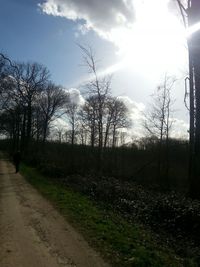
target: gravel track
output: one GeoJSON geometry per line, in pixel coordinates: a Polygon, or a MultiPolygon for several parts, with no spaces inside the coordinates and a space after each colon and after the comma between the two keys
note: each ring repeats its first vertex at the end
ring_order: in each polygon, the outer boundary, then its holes
{"type": "Polygon", "coordinates": [[[49,202],[45,199],[29,184],[25,180],[20,174],[15,174],[13,165],[5,159],[0,161],[0,267],[88,267],[109,267],[109,264],[105,263],[98,253],[93,250],[83,238],[52,206],[49,202]]]}

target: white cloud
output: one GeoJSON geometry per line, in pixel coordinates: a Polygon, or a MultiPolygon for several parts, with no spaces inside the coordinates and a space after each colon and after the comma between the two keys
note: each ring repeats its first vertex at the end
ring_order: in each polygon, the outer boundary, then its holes
{"type": "MultiPolygon", "coordinates": [[[[143,123],[145,119],[145,106],[143,103],[139,103],[134,101],[130,98],[127,96],[119,96],[118,98],[123,101],[129,110],[129,115],[131,120],[133,124],[131,128],[131,129],[128,130],[129,137],[134,136],[138,138],[146,136],[146,132],[144,128],[143,123]]],[[[176,118],[172,118],[172,128],[170,133],[170,137],[179,139],[188,139],[188,134],[189,124],[187,123],[183,120],[176,118]]]]}
{"type": "Polygon", "coordinates": [[[131,0],[94,0],[46,0],[45,2],[39,5],[43,12],[49,15],[65,17],[66,18],[75,21],[81,21],[80,30],[84,32],[90,29],[94,30],[101,36],[107,39],[111,39],[111,32],[120,27],[129,27],[131,23],[133,23],[135,17],[134,12],[133,1],[131,0]]]}
{"type": "MultiPolygon", "coordinates": [[[[180,67],[185,66],[185,58],[187,58],[183,44],[182,27],[175,17],[170,14],[167,5],[171,0],[77,0],[45,0],[45,2],[39,5],[40,9],[46,14],[56,16],[60,16],[78,23],[78,30],[75,34],[77,38],[81,34],[85,34],[90,30],[94,31],[103,38],[113,42],[119,49],[119,59],[122,54],[123,60],[101,72],[100,75],[114,72],[119,69],[124,65],[135,71],[142,72],[141,77],[154,77],[153,80],[157,80],[160,75],[164,73],[166,68],[169,68],[172,72],[176,72],[180,67]]],[[[130,116],[133,122],[133,128],[130,133],[139,136],[145,135],[142,124],[144,118],[144,113],[145,105],[142,103],[138,103],[125,96],[120,97],[128,107],[130,111],[130,116]]],[[[180,137],[187,136],[188,125],[183,121],[175,119],[172,134],[173,137],[180,137]]],[[[72,88],[68,90],[72,99],[76,102],[81,104],[85,102],[79,90],[72,88]]],[[[82,78],[81,82],[86,82],[92,78],[87,76],[82,78]]],[[[141,101],[144,101],[144,93],[138,92],[141,96],[141,101]]],[[[174,5],[170,8],[176,9],[174,5]]]]}
{"type": "Polygon", "coordinates": [[[170,70],[175,72],[182,65],[187,57],[184,46],[185,42],[184,30],[179,20],[169,12],[168,5],[170,0],[93,0],[45,0],[45,2],[39,5],[40,9],[46,14],[56,16],[60,16],[78,23],[77,32],[75,32],[75,38],[79,37],[78,33],[85,34],[90,30],[94,31],[101,37],[111,42],[116,46],[119,58],[123,63],[119,67],[127,66],[131,69],[133,66],[142,67],[143,71],[148,73],[150,68],[156,71],[156,73],[162,73],[170,70]],[[143,70],[146,65],[147,69],[143,70]]]}
{"type": "Polygon", "coordinates": [[[124,103],[130,111],[131,110],[137,110],[139,112],[144,111],[145,107],[146,106],[142,103],[138,103],[132,100],[130,97],[126,96],[118,96],[118,99],[124,102],[124,103]]]}
{"type": "MultiPolygon", "coordinates": [[[[68,121],[68,120],[65,114],[62,117],[55,119],[51,125],[51,129],[52,133],[51,137],[56,133],[60,131],[64,133],[65,132],[70,128],[68,121]]],[[[70,100],[74,103],[80,105],[78,106],[82,106],[85,102],[85,100],[78,89],[74,88],[69,88],[71,89],[66,89],[66,91],[69,95],[70,100]]]]}
{"type": "Polygon", "coordinates": [[[124,103],[127,107],[129,111],[129,116],[131,120],[132,124],[132,127],[127,131],[130,137],[134,135],[135,136],[140,137],[144,136],[144,131],[142,122],[144,121],[144,113],[145,105],[142,103],[137,103],[127,96],[119,96],[118,99],[119,99],[124,102],[124,103]]]}
{"type": "Polygon", "coordinates": [[[51,124],[51,128],[52,126],[53,128],[58,130],[59,129],[64,129],[62,130],[67,129],[68,125],[65,119],[61,117],[62,118],[58,118],[52,122],[54,123],[51,124]]]}
{"type": "Polygon", "coordinates": [[[70,94],[69,95],[70,99],[72,102],[77,104],[81,106],[82,105],[83,105],[85,101],[79,90],[75,88],[71,88],[66,91],[70,94]]]}
{"type": "Polygon", "coordinates": [[[185,120],[179,120],[181,119],[174,118],[173,121],[171,133],[171,137],[179,139],[179,138],[181,139],[182,138],[187,139],[189,138],[189,134],[188,132],[189,128],[189,124],[184,121],[185,120]]]}

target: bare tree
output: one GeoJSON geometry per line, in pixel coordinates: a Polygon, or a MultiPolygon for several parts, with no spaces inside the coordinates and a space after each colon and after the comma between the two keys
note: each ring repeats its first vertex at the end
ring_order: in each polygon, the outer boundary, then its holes
{"type": "Polygon", "coordinates": [[[4,54],[0,53],[0,105],[1,125],[0,129],[7,135],[13,140],[13,149],[15,149],[15,147],[19,147],[20,126],[21,122],[22,112],[21,106],[21,102],[18,96],[14,93],[15,91],[16,84],[12,74],[13,71],[18,69],[16,65],[6,56],[4,54]]]}
{"type": "Polygon", "coordinates": [[[8,78],[9,74],[7,61],[3,58],[5,57],[0,56],[0,110],[3,110],[8,100],[8,94],[6,94],[6,90],[8,86],[8,78]]]}
{"type": "Polygon", "coordinates": [[[84,122],[83,125],[86,125],[90,133],[91,145],[93,147],[98,139],[99,155],[101,159],[102,155],[102,148],[107,146],[109,136],[112,132],[112,145],[115,146],[116,134],[118,129],[123,128],[128,126],[127,115],[127,109],[122,101],[117,98],[111,97],[111,91],[110,87],[111,83],[111,77],[109,76],[103,77],[99,74],[97,65],[97,61],[95,57],[94,53],[91,47],[86,48],[82,46],[79,46],[83,52],[84,63],[88,68],[89,72],[92,76],[90,81],[86,85],[89,95],[83,108],[81,116],[84,122]]]}
{"type": "Polygon", "coordinates": [[[63,143],[62,142],[65,138],[66,133],[66,129],[65,127],[61,125],[58,125],[54,127],[53,132],[53,138],[57,137],[55,138],[57,139],[59,143],[63,143]]]}
{"type": "Polygon", "coordinates": [[[104,147],[106,147],[109,135],[110,133],[112,136],[112,146],[115,147],[116,143],[116,136],[117,130],[124,128],[126,128],[130,126],[130,121],[128,118],[128,110],[125,104],[118,98],[114,97],[110,97],[107,99],[106,108],[106,117],[105,130],[104,143],[104,147]]]}
{"type": "Polygon", "coordinates": [[[90,96],[86,99],[85,103],[80,111],[79,115],[82,123],[82,127],[89,133],[89,140],[90,138],[89,144],[93,147],[95,146],[97,142],[98,132],[98,122],[97,118],[98,114],[97,109],[97,104],[98,100],[96,96],[90,96]]]}
{"type": "Polygon", "coordinates": [[[104,113],[106,106],[106,102],[110,92],[110,88],[111,78],[110,76],[104,77],[100,77],[98,74],[97,61],[96,61],[94,53],[91,47],[86,48],[82,46],[80,46],[81,49],[83,53],[83,57],[85,65],[87,66],[90,74],[92,74],[92,77],[90,82],[88,82],[87,86],[89,93],[89,95],[95,98],[96,102],[96,107],[95,107],[97,126],[98,136],[98,140],[99,154],[100,160],[101,162],[103,143],[103,127],[104,113]]]}
{"type": "Polygon", "coordinates": [[[5,111],[5,110],[10,108],[12,106],[13,108],[16,104],[15,100],[16,100],[14,92],[15,86],[15,81],[12,76],[12,72],[13,70],[17,70],[17,65],[16,67],[9,58],[4,55],[0,53],[0,97],[1,95],[0,102],[0,111],[5,111]]]}
{"type": "Polygon", "coordinates": [[[123,128],[128,128],[131,124],[129,119],[128,121],[128,110],[124,103],[118,99],[115,99],[113,105],[113,118],[111,122],[112,130],[112,144],[113,148],[115,145],[116,135],[116,131],[123,128]]]}
{"type": "Polygon", "coordinates": [[[75,139],[77,132],[79,124],[79,118],[80,104],[76,101],[78,100],[73,99],[69,93],[68,92],[67,99],[67,100],[65,104],[64,110],[68,118],[68,122],[69,122],[71,128],[70,131],[67,132],[70,133],[71,144],[74,145],[75,141],[75,139]]]}
{"type": "Polygon", "coordinates": [[[15,81],[16,85],[15,92],[13,92],[16,97],[23,103],[24,113],[24,122],[26,123],[24,136],[26,140],[26,143],[28,143],[31,137],[32,130],[33,108],[34,103],[39,95],[46,85],[48,81],[49,77],[49,73],[47,69],[43,66],[37,63],[29,63],[25,64],[23,63],[19,63],[21,64],[17,64],[17,69],[14,69],[14,71],[12,75],[15,81]]]}
{"type": "MultiPolygon", "coordinates": [[[[78,143],[82,145],[86,145],[88,140],[88,131],[85,127],[85,126],[81,121],[80,119],[79,123],[78,127],[77,132],[78,143]]],[[[79,117],[80,118],[81,120],[81,117],[79,117]]]]}
{"type": "Polygon", "coordinates": [[[1,108],[2,117],[7,117],[6,121],[2,119],[2,131],[7,132],[18,148],[21,142],[21,148],[25,147],[31,139],[43,139],[44,142],[47,136],[49,125],[54,119],[60,116],[62,112],[59,112],[66,100],[66,95],[62,89],[49,82],[49,72],[45,67],[36,63],[13,63],[9,58],[0,55],[0,92],[2,97],[1,108]]]}
{"type": "Polygon", "coordinates": [[[40,114],[42,121],[43,142],[45,142],[47,135],[49,124],[55,120],[55,119],[60,117],[63,113],[62,109],[66,103],[67,101],[67,95],[62,88],[59,87],[51,83],[49,83],[39,96],[38,101],[38,106],[40,110],[39,114],[40,114]]]}
{"type": "Polygon", "coordinates": [[[169,136],[170,130],[172,126],[173,121],[171,117],[172,115],[172,106],[174,102],[171,96],[171,90],[174,84],[175,80],[173,77],[169,77],[165,76],[164,83],[157,88],[156,93],[152,96],[153,100],[150,109],[146,115],[145,114],[146,120],[145,118],[144,126],[147,131],[150,135],[158,138],[158,180],[161,175],[161,168],[163,164],[163,154],[162,152],[164,144],[166,148],[166,156],[164,161],[166,168],[165,175],[168,179],[168,171],[169,167],[168,152],[169,136]]]}

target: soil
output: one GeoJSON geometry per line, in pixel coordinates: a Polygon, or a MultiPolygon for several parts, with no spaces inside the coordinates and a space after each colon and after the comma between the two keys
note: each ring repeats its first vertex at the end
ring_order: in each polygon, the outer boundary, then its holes
{"type": "Polygon", "coordinates": [[[4,159],[0,161],[0,267],[61,267],[109,267],[110,265],[106,263],[94,249],[90,247],[84,239],[58,212],[49,202],[45,199],[29,184],[25,180],[19,173],[15,174],[14,166],[8,160],[4,159]]]}

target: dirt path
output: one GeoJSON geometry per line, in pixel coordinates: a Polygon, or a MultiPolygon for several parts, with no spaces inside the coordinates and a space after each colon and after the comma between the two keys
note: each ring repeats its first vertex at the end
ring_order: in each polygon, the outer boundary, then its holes
{"type": "Polygon", "coordinates": [[[7,160],[1,160],[0,163],[0,267],[61,267],[109,267],[100,257],[87,243],[62,217],[51,205],[48,201],[43,198],[37,191],[28,184],[20,174],[15,174],[13,166],[7,160]]]}

